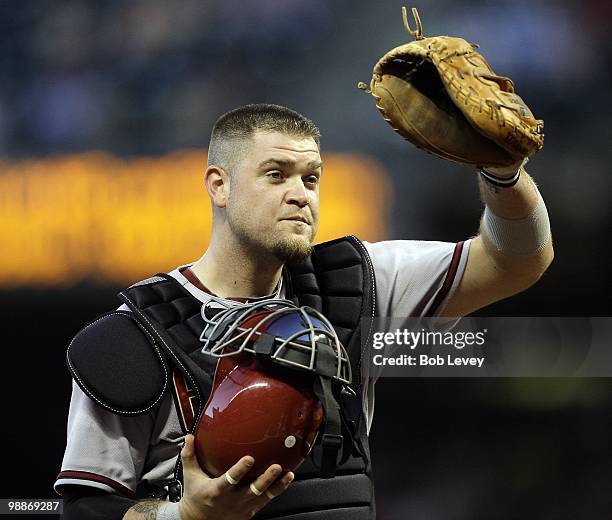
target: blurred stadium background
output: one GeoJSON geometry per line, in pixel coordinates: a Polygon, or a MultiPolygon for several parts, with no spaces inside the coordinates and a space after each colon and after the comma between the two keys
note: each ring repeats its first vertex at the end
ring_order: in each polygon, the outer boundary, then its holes
{"type": "MultiPolygon", "coordinates": [[[[206,246],[209,211],[200,183],[211,125],[222,112],[249,101],[284,104],[311,117],[321,127],[327,172],[323,188],[323,220],[319,241],[352,232],[367,240],[393,238],[456,241],[475,234],[481,209],[474,173],[429,156],[406,143],[384,124],[370,98],[355,88],[358,81],[368,81],[372,65],[389,48],[407,41],[397,1],[299,0],[23,0],[0,0],[0,297],[4,353],[2,441],[6,451],[2,489],[3,497],[53,497],[51,486],[62,459],[70,381],[63,357],[69,339],[88,319],[117,305],[114,293],[136,279],[195,259],[206,246]]],[[[372,439],[380,519],[595,519],[611,517],[612,384],[606,379],[457,380],[419,379],[380,381],[372,439]]],[[[497,73],[513,77],[519,93],[546,124],[546,148],[527,165],[539,184],[550,211],[556,246],[556,260],[543,279],[529,291],[481,311],[482,316],[610,316],[612,272],[609,268],[612,180],[608,157],[612,133],[610,101],[612,3],[602,0],[429,1],[418,5],[427,35],[453,34],[478,43],[497,73]]]]}

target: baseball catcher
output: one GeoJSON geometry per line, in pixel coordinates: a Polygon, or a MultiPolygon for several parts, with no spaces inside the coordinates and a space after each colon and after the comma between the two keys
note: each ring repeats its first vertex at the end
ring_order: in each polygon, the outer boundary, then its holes
{"type": "Polygon", "coordinates": [[[69,344],[67,359],[74,381],[69,415],[67,446],[55,488],[64,498],[64,519],[179,520],[313,520],[375,520],[376,512],[369,436],[375,409],[375,385],[378,375],[364,350],[373,335],[373,327],[362,327],[364,318],[460,317],[531,287],[543,274],[554,257],[547,209],[537,187],[523,167],[526,159],[543,147],[542,125],[515,92],[512,80],[496,75],[473,45],[462,39],[444,36],[425,38],[417,11],[413,10],[417,29],[411,30],[404,10],[404,24],[417,41],[392,49],[376,63],[369,89],[383,117],[400,135],[427,152],[479,169],[481,195],[485,206],[478,234],[459,242],[408,240],[362,241],[352,235],[314,245],[321,212],[320,186],[324,177],[319,130],[310,119],[285,107],[269,104],[244,105],[221,115],[212,129],[204,184],[213,213],[210,241],[201,258],[133,284],[118,295],[123,305],[86,325],[69,344]],[[205,311],[222,309],[213,316],[205,311]]]}

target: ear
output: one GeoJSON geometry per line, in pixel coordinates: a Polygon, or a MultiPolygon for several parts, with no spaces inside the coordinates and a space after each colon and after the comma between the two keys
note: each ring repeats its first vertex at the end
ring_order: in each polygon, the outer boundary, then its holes
{"type": "Polygon", "coordinates": [[[230,181],[228,173],[223,169],[214,165],[209,165],[204,173],[204,182],[213,206],[220,208],[225,208],[230,190],[230,181]]]}

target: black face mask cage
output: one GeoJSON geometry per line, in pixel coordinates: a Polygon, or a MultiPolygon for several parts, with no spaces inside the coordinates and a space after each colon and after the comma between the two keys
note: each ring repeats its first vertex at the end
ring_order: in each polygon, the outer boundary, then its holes
{"type": "Polygon", "coordinates": [[[289,300],[281,299],[268,299],[253,303],[243,304],[235,302],[229,303],[211,299],[202,306],[201,313],[206,325],[200,336],[200,341],[204,343],[201,352],[216,357],[232,356],[245,352],[255,355],[265,354],[271,360],[281,365],[321,374],[323,365],[320,359],[327,357],[323,374],[348,386],[352,381],[351,365],[346,350],[339,340],[329,320],[315,309],[307,306],[299,307],[289,300]],[[268,325],[285,316],[295,315],[306,327],[286,337],[270,335],[264,332],[268,325]],[[244,328],[244,323],[258,313],[266,313],[256,322],[244,328]],[[334,367],[330,370],[330,357],[335,358],[334,367]],[[297,339],[307,335],[309,340],[297,339]],[[322,323],[324,327],[314,323],[313,320],[322,323]],[[214,309],[213,304],[222,306],[214,309]]]}

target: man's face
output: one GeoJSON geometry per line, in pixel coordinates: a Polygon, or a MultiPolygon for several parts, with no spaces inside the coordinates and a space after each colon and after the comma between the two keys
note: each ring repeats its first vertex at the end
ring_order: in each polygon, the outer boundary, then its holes
{"type": "Polygon", "coordinates": [[[314,139],[294,136],[276,132],[256,132],[252,138],[243,157],[232,173],[226,211],[230,229],[242,242],[250,246],[273,254],[283,262],[305,258],[310,252],[312,242],[316,233],[319,217],[319,185],[322,168],[320,153],[314,139]]]}

